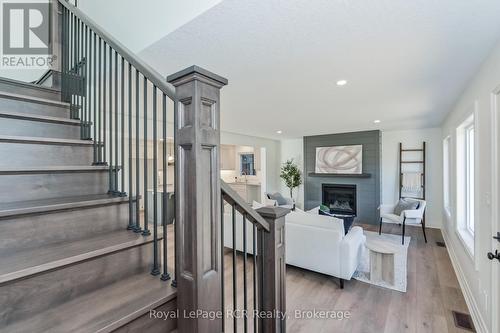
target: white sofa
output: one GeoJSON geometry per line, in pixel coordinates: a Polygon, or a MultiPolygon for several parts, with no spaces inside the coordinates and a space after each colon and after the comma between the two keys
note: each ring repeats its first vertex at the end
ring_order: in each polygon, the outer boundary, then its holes
{"type": "MultiPolygon", "coordinates": [[[[294,266],[340,278],[342,288],[344,280],[350,280],[360,262],[365,239],[362,228],[355,226],[344,236],[343,220],[311,213],[297,211],[289,213],[286,217],[286,263],[294,266]]],[[[232,216],[230,211],[225,213],[224,222],[224,246],[233,249],[232,226],[232,216]]],[[[241,215],[237,212],[236,221],[236,247],[237,251],[243,251],[243,224],[241,215]]],[[[247,221],[247,253],[253,254],[253,224],[247,221]]]]}

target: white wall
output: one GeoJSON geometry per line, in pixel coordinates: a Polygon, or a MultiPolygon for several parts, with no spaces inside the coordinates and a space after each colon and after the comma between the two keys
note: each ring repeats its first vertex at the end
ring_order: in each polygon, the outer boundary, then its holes
{"type": "Polygon", "coordinates": [[[478,332],[491,332],[491,292],[492,288],[491,267],[493,263],[486,258],[486,253],[491,251],[493,230],[492,229],[492,209],[490,201],[492,190],[492,166],[491,151],[492,147],[491,130],[492,119],[491,112],[491,100],[492,92],[500,86],[500,44],[498,44],[475,77],[471,80],[444,123],[442,129],[442,140],[449,135],[451,139],[451,196],[450,200],[452,214],[450,218],[443,212],[444,219],[443,232],[467,302],[472,313],[478,332]],[[471,257],[466,250],[456,232],[456,216],[455,211],[457,207],[456,196],[457,186],[455,169],[456,165],[456,128],[470,113],[477,102],[476,135],[476,159],[475,242],[475,256],[471,257]]]}
{"type": "MultiPolygon", "coordinates": [[[[400,131],[382,131],[382,137],[381,160],[381,189],[382,193],[381,200],[383,204],[391,204],[396,202],[399,198],[399,143],[403,143],[403,148],[421,148],[424,140],[427,148],[426,156],[427,160],[426,167],[426,198],[427,202],[426,221],[427,226],[435,228],[441,228],[442,224],[442,209],[443,205],[442,184],[442,136],[440,128],[430,128],[428,129],[402,130],[400,131]]],[[[420,160],[422,155],[419,153],[408,152],[403,158],[407,160],[420,160]]],[[[416,165],[408,165],[405,167],[420,167],[416,165]]]]}
{"type": "MultiPolygon", "coordinates": [[[[294,161],[299,167],[302,173],[303,172],[304,168],[303,149],[303,138],[299,139],[289,139],[281,141],[281,154],[280,165],[278,169],[278,178],[280,186],[279,189],[280,193],[287,197],[289,196],[289,188],[285,185],[284,181],[279,178],[279,175],[281,164],[288,160],[293,158],[294,161]]],[[[293,195],[297,205],[300,209],[304,207],[304,188],[302,184],[299,188],[294,190],[293,195]]],[[[304,181],[304,175],[302,174],[302,178],[304,181]]]]}

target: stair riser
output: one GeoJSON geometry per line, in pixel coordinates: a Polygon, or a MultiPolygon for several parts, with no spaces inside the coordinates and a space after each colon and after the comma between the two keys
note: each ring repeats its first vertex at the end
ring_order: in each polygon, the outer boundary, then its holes
{"type": "Polygon", "coordinates": [[[30,101],[26,101],[7,98],[3,97],[4,98],[0,98],[0,110],[6,111],[40,115],[56,117],[67,118],[69,119],[70,115],[69,106],[63,106],[48,104],[41,103],[37,103],[30,101]]]}
{"type": "Polygon", "coordinates": [[[61,101],[61,93],[58,91],[41,88],[28,86],[4,81],[5,80],[0,80],[0,91],[31,96],[36,97],[57,101],[61,101]]]}
{"type": "Polygon", "coordinates": [[[25,143],[20,143],[0,142],[0,156],[10,157],[0,159],[0,168],[20,167],[55,166],[90,166],[93,161],[93,146],[61,145],[52,145],[25,143]]]}
{"type": "Polygon", "coordinates": [[[65,197],[79,195],[84,195],[105,194],[108,190],[108,171],[92,171],[90,172],[76,172],[60,173],[40,174],[0,175],[0,183],[3,189],[0,193],[0,202],[15,202],[29,200],[35,200],[65,197]]]}
{"type": "MultiPolygon", "coordinates": [[[[6,326],[15,321],[29,318],[41,311],[49,309],[62,304],[82,295],[119,281],[134,274],[144,273],[149,274],[152,262],[152,244],[143,244],[143,245],[76,264],[38,275],[33,276],[28,279],[19,280],[0,288],[0,322],[6,326]]],[[[147,286],[137,286],[137,288],[147,288],[147,286]]],[[[70,318],[60,320],[72,320],[70,318]]]]}
{"type": "Polygon", "coordinates": [[[30,248],[42,247],[46,245],[64,242],[68,243],[100,235],[104,233],[125,229],[128,225],[129,211],[129,206],[127,202],[95,207],[82,208],[43,214],[37,214],[15,217],[9,217],[0,219],[0,252],[7,253],[30,248]]]}
{"type": "Polygon", "coordinates": [[[81,127],[78,125],[73,125],[61,123],[53,123],[29,120],[25,119],[19,119],[3,117],[0,116],[0,135],[19,136],[44,137],[45,138],[70,139],[80,139],[81,135],[81,127]]]}

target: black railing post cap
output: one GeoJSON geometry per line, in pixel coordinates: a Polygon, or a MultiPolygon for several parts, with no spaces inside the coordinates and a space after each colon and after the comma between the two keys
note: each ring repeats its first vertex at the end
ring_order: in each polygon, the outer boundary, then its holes
{"type": "Polygon", "coordinates": [[[228,80],[225,78],[205,69],[195,65],[193,65],[166,77],[168,82],[175,86],[178,86],[184,83],[194,80],[201,80],[207,83],[215,86],[219,88],[228,84],[228,80]]]}

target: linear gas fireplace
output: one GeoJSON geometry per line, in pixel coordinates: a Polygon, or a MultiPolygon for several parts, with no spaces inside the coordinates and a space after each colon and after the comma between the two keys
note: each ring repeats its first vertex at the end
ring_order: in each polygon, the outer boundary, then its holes
{"type": "Polygon", "coordinates": [[[357,215],[357,202],[356,185],[332,184],[322,184],[322,203],[325,205],[330,207],[330,212],[336,214],[357,215]]]}

